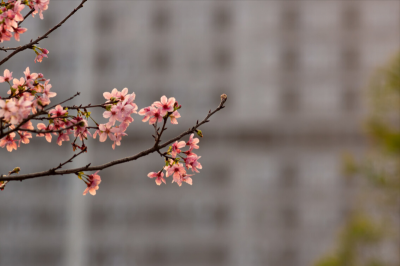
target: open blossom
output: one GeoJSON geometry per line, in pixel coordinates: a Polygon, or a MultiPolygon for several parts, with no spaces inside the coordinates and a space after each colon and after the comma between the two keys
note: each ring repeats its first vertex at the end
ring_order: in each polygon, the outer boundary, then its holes
{"type": "Polygon", "coordinates": [[[48,84],[50,80],[48,80],[50,79],[46,80],[43,86],[44,87],[42,91],[41,90],[42,94],[42,98],[46,100],[46,102],[50,103],[50,99],[48,99],[54,97],[58,94],[54,92],[50,92],[50,90],[52,87],[52,85],[50,84],[48,84]]]}
{"type": "Polygon", "coordinates": [[[22,131],[18,131],[19,137],[20,135],[20,139],[19,141],[25,144],[28,144],[30,142],[29,138],[32,138],[32,134],[28,132],[22,131]]]}
{"type": "Polygon", "coordinates": [[[175,183],[180,183],[181,177],[184,174],[186,174],[186,171],[181,163],[178,163],[166,168],[166,175],[167,177],[171,175],[173,175],[173,181],[177,182],[175,183]]]}
{"type": "Polygon", "coordinates": [[[181,153],[180,147],[181,148],[185,147],[186,143],[183,141],[179,141],[181,142],[176,141],[172,146],[172,149],[171,154],[173,158],[176,158],[177,154],[181,153]]]}
{"type": "Polygon", "coordinates": [[[199,139],[198,138],[194,138],[194,134],[191,134],[189,138],[189,141],[185,144],[189,146],[190,146],[191,151],[193,149],[199,149],[199,146],[196,144],[199,143],[199,139]]]}
{"type": "Polygon", "coordinates": [[[63,141],[68,141],[70,140],[68,134],[63,132],[58,132],[59,135],[57,139],[57,143],[60,147],[61,146],[63,141]]]}
{"type": "Polygon", "coordinates": [[[165,95],[161,97],[161,102],[157,101],[153,103],[153,105],[159,108],[161,113],[161,116],[165,116],[168,112],[172,112],[174,111],[174,107],[175,101],[176,101],[174,97],[169,98],[168,100],[165,95]]]}
{"type": "Polygon", "coordinates": [[[4,117],[5,120],[9,120],[10,116],[18,109],[15,106],[15,102],[12,100],[10,100],[6,102],[5,101],[0,99],[0,118],[4,117]]]}
{"type": "MultiPolygon", "coordinates": [[[[49,124],[47,127],[42,123],[38,123],[37,126],[38,129],[44,131],[49,131],[53,130],[53,124],[49,124]]],[[[52,139],[52,137],[51,133],[41,133],[37,134],[38,137],[42,137],[45,136],[46,141],[48,141],[50,143],[52,139]]]]}
{"type": "Polygon", "coordinates": [[[27,29],[25,28],[21,28],[17,27],[19,28],[13,28],[14,33],[14,37],[16,41],[20,41],[20,34],[21,34],[27,31],[27,29]]]}
{"type": "Polygon", "coordinates": [[[33,6],[35,10],[32,14],[32,16],[33,16],[39,12],[39,16],[42,20],[43,19],[43,15],[42,12],[48,9],[49,1],[51,0],[32,0],[33,6]]]}
{"type": "Polygon", "coordinates": [[[110,111],[106,111],[103,113],[103,117],[105,118],[109,118],[109,122],[113,124],[114,125],[116,121],[120,119],[121,114],[120,113],[120,109],[117,105],[113,105],[110,111]]]}
{"type": "Polygon", "coordinates": [[[88,176],[88,180],[85,181],[86,185],[87,183],[87,188],[84,190],[83,195],[86,195],[88,191],[91,195],[96,195],[96,190],[100,189],[99,188],[99,184],[101,183],[101,178],[98,174],[99,171],[97,171],[93,174],[88,176]]]}
{"type": "Polygon", "coordinates": [[[157,122],[161,122],[163,119],[163,115],[162,117],[160,109],[158,109],[153,107],[152,106],[150,110],[151,112],[151,117],[149,121],[149,124],[155,124],[157,122]]]}
{"type": "Polygon", "coordinates": [[[116,139],[114,134],[112,133],[115,133],[119,131],[119,129],[114,127],[113,129],[113,123],[108,122],[107,124],[101,124],[99,125],[99,129],[94,133],[93,138],[96,138],[96,135],[99,134],[99,138],[100,142],[102,142],[106,141],[107,137],[107,136],[113,141],[117,140],[116,139]]]}
{"type": "Polygon", "coordinates": [[[4,72],[4,76],[0,76],[0,83],[6,82],[10,82],[13,78],[12,76],[12,72],[11,72],[7,69],[5,69],[4,72]]]}
{"type": "Polygon", "coordinates": [[[150,172],[148,175],[149,178],[156,178],[155,181],[155,182],[157,185],[161,185],[162,181],[165,185],[166,184],[166,180],[164,178],[164,174],[161,170],[160,172],[150,172]]]}
{"type": "Polygon", "coordinates": [[[15,136],[15,133],[13,132],[8,135],[0,140],[0,147],[4,148],[5,145],[7,149],[10,152],[12,152],[13,149],[17,150],[17,140],[14,140],[15,136]]]}
{"type": "Polygon", "coordinates": [[[181,116],[178,111],[175,111],[169,116],[171,120],[172,125],[173,124],[178,124],[177,118],[180,118],[181,116]]]}
{"type": "MultiPolygon", "coordinates": [[[[176,182],[179,185],[177,186],[181,186],[182,184],[182,182],[186,182],[187,184],[192,185],[192,180],[191,176],[195,175],[193,174],[183,174],[180,176],[180,180],[176,182]]],[[[175,181],[174,179],[173,181],[175,181]]]]}
{"type": "Polygon", "coordinates": [[[55,108],[50,110],[49,113],[52,117],[58,117],[56,118],[64,116],[67,112],[67,110],[63,110],[62,106],[61,105],[57,105],[55,108]]]}
{"type": "Polygon", "coordinates": [[[148,107],[143,108],[137,113],[142,116],[144,115],[145,116],[142,120],[142,122],[144,122],[148,121],[152,114],[151,107],[152,106],[148,106],[148,107]]]}
{"type": "Polygon", "coordinates": [[[202,169],[202,165],[197,161],[202,157],[200,156],[196,156],[198,155],[194,154],[190,156],[188,156],[184,159],[187,169],[191,168],[192,172],[200,172],[196,169],[202,169]]]}

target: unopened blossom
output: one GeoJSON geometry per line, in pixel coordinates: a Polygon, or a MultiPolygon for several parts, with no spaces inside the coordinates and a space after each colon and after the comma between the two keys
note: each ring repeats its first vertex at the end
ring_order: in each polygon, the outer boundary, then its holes
{"type": "Polygon", "coordinates": [[[86,195],[88,191],[91,195],[96,195],[96,190],[100,189],[99,188],[99,184],[101,183],[101,178],[98,174],[99,171],[97,171],[93,174],[88,176],[88,180],[85,181],[86,185],[87,183],[87,188],[84,190],[83,195],[86,195]]]}
{"type": "Polygon", "coordinates": [[[171,120],[172,125],[173,124],[178,124],[177,118],[180,118],[181,116],[178,111],[175,111],[169,116],[171,120]]]}
{"type": "Polygon", "coordinates": [[[172,149],[171,154],[173,158],[176,158],[177,154],[181,153],[180,147],[181,148],[185,147],[186,143],[183,141],[179,141],[181,142],[176,141],[172,146],[172,149]]]}
{"type": "Polygon", "coordinates": [[[172,112],[174,111],[174,107],[175,101],[176,101],[174,97],[169,98],[169,100],[165,95],[161,97],[161,102],[157,101],[152,104],[160,109],[161,116],[165,116],[168,112],[172,112]]]}
{"type": "MultiPolygon", "coordinates": [[[[42,123],[38,123],[37,126],[38,129],[44,131],[49,131],[53,130],[53,124],[49,124],[47,127],[42,123]]],[[[48,141],[50,143],[52,139],[52,137],[51,133],[40,133],[36,135],[38,136],[36,137],[41,137],[45,136],[46,141],[48,141]]]]}
{"type": "Polygon", "coordinates": [[[185,144],[189,146],[190,146],[191,151],[193,149],[199,149],[199,146],[196,144],[199,143],[199,139],[198,138],[194,138],[194,134],[191,134],[189,138],[189,141],[185,144]]]}
{"type": "Polygon", "coordinates": [[[13,149],[17,150],[17,140],[14,140],[15,136],[15,134],[16,133],[12,132],[5,137],[0,140],[0,147],[4,148],[5,145],[7,149],[10,152],[12,152],[13,149]]]}
{"type": "Polygon", "coordinates": [[[10,82],[13,78],[12,76],[12,72],[11,72],[7,69],[5,69],[4,72],[4,76],[0,76],[0,83],[6,82],[10,82]]]}
{"type": "Polygon", "coordinates": [[[164,173],[161,171],[159,172],[150,172],[148,175],[149,178],[156,178],[155,181],[155,182],[157,185],[161,185],[161,183],[167,184],[166,183],[166,181],[164,177],[164,173]]]}
{"type": "Polygon", "coordinates": [[[166,174],[167,177],[171,175],[173,175],[173,181],[180,183],[181,175],[186,174],[186,171],[181,163],[178,163],[173,165],[167,169],[166,174]]]}

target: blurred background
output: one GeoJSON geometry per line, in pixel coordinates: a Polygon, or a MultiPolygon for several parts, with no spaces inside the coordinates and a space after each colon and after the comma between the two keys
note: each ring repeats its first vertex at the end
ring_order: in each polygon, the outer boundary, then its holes
{"type": "MultiPolygon", "coordinates": [[[[368,186],[342,172],[344,152],[359,160],[369,153],[370,143],[365,134],[365,124],[370,110],[368,91],[371,77],[377,68],[387,64],[400,48],[400,1],[339,1],[96,1],[90,0],[72,18],[38,45],[50,51],[49,58],[34,64],[34,51],[23,51],[2,66],[1,73],[7,68],[18,78],[28,65],[32,72],[40,72],[50,79],[57,96],[52,102],[59,102],[80,91],[82,95],[72,103],[104,103],[103,92],[128,87],[140,109],[165,96],[176,98],[182,106],[179,125],[168,127],[164,141],[187,129],[218,105],[222,92],[228,95],[227,107],[215,115],[202,129],[204,135],[199,144],[203,170],[194,176],[193,186],[169,184],[158,187],[146,174],[159,168],[164,162],[157,154],[101,171],[102,182],[96,196],[81,196],[86,185],[73,175],[42,178],[10,183],[0,194],[2,205],[0,215],[0,265],[57,265],[236,266],[271,265],[276,266],[339,265],[399,265],[400,242],[396,240],[380,243],[378,256],[383,264],[334,261],[341,256],[336,250],[351,250],[341,236],[358,206],[360,187],[368,186]]],[[[24,173],[46,170],[72,156],[70,144],[60,146],[35,137],[12,154],[1,148],[0,172],[4,174],[18,165],[24,173]]],[[[90,141],[88,154],[80,156],[68,168],[90,163],[100,164],[136,153],[153,145],[153,128],[136,117],[121,145],[112,151],[111,142],[90,141]]],[[[30,30],[21,37],[21,43],[4,43],[10,47],[22,44],[42,34],[62,20],[80,1],[51,0],[43,20],[30,17],[23,25],[30,30]]],[[[398,222],[399,208],[395,207],[388,211],[398,222]]],[[[103,123],[102,112],[97,110],[96,121],[103,123]]],[[[374,213],[382,208],[375,204],[367,211],[374,213]]],[[[398,235],[399,228],[393,227],[392,235],[398,235]]]]}

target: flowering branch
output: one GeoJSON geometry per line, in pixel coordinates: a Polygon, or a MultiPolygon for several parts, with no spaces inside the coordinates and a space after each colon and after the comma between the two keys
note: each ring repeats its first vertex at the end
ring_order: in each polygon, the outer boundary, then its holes
{"type": "Polygon", "coordinates": [[[109,167],[120,164],[136,160],[149,154],[156,152],[165,147],[189,134],[196,132],[199,127],[204,124],[208,122],[211,116],[225,107],[224,104],[227,100],[225,93],[221,98],[221,101],[218,107],[213,111],[210,110],[208,114],[204,120],[196,123],[196,125],[182,133],[176,137],[171,139],[160,145],[157,144],[150,148],[132,156],[127,157],[112,161],[101,165],[93,166],[88,165],[76,168],[63,170],[54,170],[54,168],[46,171],[29,174],[20,175],[16,176],[12,176],[0,175],[0,181],[21,181],[26,179],[30,179],[40,177],[53,175],[76,174],[83,171],[89,171],[102,170],[109,167]]]}
{"type": "MultiPolygon", "coordinates": [[[[52,28],[42,36],[37,38],[37,39],[25,45],[15,48],[17,49],[8,56],[1,61],[0,60],[0,65],[4,64],[6,62],[12,57],[16,54],[24,50],[29,49],[33,49],[35,44],[37,44],[42,40],[48,37],[49,33],[50,34],[58,28],[62,26],[66,21],[80,9],[84,6],[82,5],[88,0],[82,0],[82,2],[65,18],[58,24],[52,28]]],[[[12,49],[6,48],[10,51],[12,49]]]]}

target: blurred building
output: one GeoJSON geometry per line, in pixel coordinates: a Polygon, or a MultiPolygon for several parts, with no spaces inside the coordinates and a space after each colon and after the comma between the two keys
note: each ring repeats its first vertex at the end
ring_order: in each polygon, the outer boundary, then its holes
{"type": "MultiPolygon", "coordinates": [[[[227,108],[216,114],[204,128],[199,152],[204,169],[194,177],[194,185],[179,188],[171,183],[158,188],[146,174],[160,168],[163,162],[159,156],[153,155],[138,161],[101,171],[102,183],[96,197],[81,195],[86,186],[74,176],[50,177],[10,184],[0,194],[3,203],[0,218],[0,265],[175,265],[250,266],[254,265],[307,266],[334,245],[334,237],[349,209],[348,200],[351,195],[351,184],[342,177],[340,156],[344,150],[362,153],[365,146],[362,129],[365,112],[364,89],[372,70],[385,62],[399,47],[399,1],[131,1],[89,1],[74,17],[40,45],[50,50],[49,59],[40,64],[33,64],[34,54],[18,55],[6,65],[17,77],[29,65],[34,72],[42,72],[50,79],[59,102],[80,90],[83,96],[75,102],[103,103],[102,92],[127,87],[135,92],[139,108],[149,105],[163,95],[174,96],[183,106],[178,126],[170,126],[165,139],[188,128],[198,119],[203,119],[209,110],[217,106],[222,92],[228,95],[227,108]]],[[[11,153],[1,149],[1,173],[20,165],[24,173],[48,169],[72,155],[68,145],[59,146],[47,144],[42,138],[34,138],[31,144],[11,153]]],[[[110,143],[91,142],[88,155],[74,162],[74,167],[89,162],[96,164],[136,153],[152,145],[152,127],[142,123],[137,115],[122,146],[113,151],[110,143]]],[[[32,25],[23,41],[33,38],[57,23],[77,5],[77,1],[51,1],[44,20],[28,18],[32,25]]],[[[96,120],[103,121],[100,112],[96,120]]]]}

